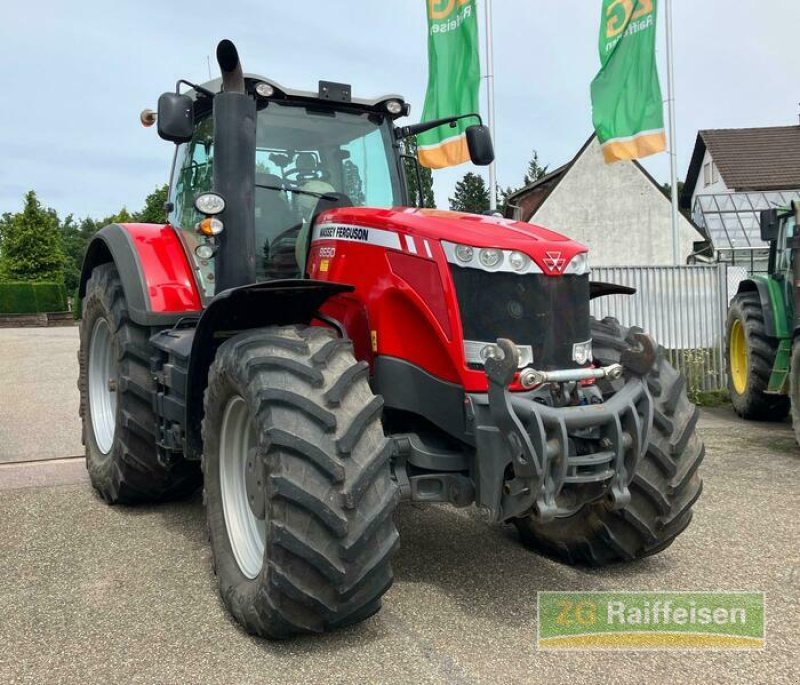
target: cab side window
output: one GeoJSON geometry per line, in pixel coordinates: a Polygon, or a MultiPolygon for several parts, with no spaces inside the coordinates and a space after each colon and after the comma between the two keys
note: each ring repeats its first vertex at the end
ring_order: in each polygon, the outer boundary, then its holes
{"type": "Polygon", "coordinates": [[[176,159],[173,181],[171,185],[171,200],[173,208],[170,218],[173,225],[192,232],[195,225],[201,218],[194,208],[194,199],[199,193],[212,190],[213,181],[213,120],[209,118],[197,125],[192,141],[182,146],[176,159]]]}
{"type": "Polygon", "coordinates": [[[181,229],[182,237],[190,255],[201,287],[206,297],[214,296],[214,260],[200,260],[194,252],[200,241],[195,229],[196,224],[203,218],[194,208],[194,199],[199,193],[211,190],[213,185],[213,120],[209,117],[197,125],[192,140],[179,146],[177,151],[170,188],[170,200],[172,207],[169,217],[170,224],[181,229]]]}

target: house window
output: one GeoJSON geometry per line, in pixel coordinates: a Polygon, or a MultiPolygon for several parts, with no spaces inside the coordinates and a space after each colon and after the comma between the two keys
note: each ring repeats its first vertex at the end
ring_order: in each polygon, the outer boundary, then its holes
{"type": "Polygon", "coordinates": [[[703,167],[704,179],[704,186],[709,186],[711,183],[711,163],[705,163],[703,167]]]}
{"type": "Polygon", "coordinates": [[[717,166],[715,162],[711,162],[711,180],[712,184],[718,183],[719,178],[719,174],[717,166]]]}

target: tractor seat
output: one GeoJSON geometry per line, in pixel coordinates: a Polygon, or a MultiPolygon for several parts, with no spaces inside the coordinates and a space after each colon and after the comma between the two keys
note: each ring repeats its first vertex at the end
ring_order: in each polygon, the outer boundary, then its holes
{"type": "MultiPolygon", "coordinates": [[[[265,264],[271,254],[273,242],[290,228],[300,222],[284,196],[280,191],[255,187],[255,224],[257,279],[262,280],[266,277],[265,264]]],[[[256,173],[256,184],[265,186],[282,187],[282,180],[276,175],[264,173],[256,173]]]]}

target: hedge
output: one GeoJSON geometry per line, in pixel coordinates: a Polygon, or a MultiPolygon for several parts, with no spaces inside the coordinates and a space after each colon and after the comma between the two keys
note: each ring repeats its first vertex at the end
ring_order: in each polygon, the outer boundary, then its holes
{"type": "Polygon", "coordinates": [[[62,312],[67,310],[67,300],[65,286],[59,283],[45,282],[40,283],[32,282],[0,282],[0,314],[26,314],[56,312],[62,312]]]}

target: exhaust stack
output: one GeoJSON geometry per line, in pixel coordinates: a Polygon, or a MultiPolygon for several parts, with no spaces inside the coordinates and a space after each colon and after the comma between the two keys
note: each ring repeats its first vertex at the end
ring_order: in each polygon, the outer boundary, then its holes
{"type": "Polygon", "coordinates": [[[218,45],[216,53],[223,80],[223,91],[214,97],[214,189],[226,200],[226,209],[220,217],[225,225],[216,259],[216,293],[232,288],[255,283],[255,202],[256,103],[254,99],[246,94],[244,77],[236,46],[229,40],[222,40],[218,45]]]}

